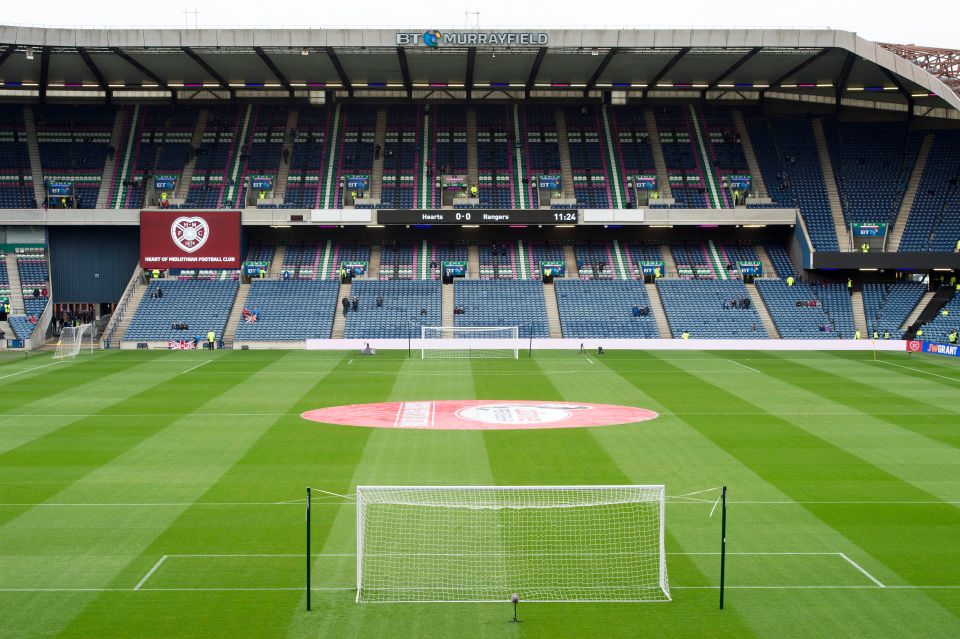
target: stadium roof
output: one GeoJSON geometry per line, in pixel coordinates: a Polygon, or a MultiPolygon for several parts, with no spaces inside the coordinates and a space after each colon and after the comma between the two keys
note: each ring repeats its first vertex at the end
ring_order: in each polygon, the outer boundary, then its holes
{"type": "Polygon", "coordinates": [[[631,97],[665,97],[691,95],[717,99],[733,94],[861,106],[928,114],[934,109],[960,112],[960,97],[941,79],[881,44],[865,40],[854,33],[827,29],[767,30],[510,30],[324,29],[281,30],[261,29],[186,29],[126,30],[64,29],[0,26],[0,96],[70,97],[92,91],[108,97],[163,95],[193,96],[206,92],[220,97],[288,95],[332,91],[370,96],[385,93],[426,98],[437,93],[458,97],[570,95],[621,90],[631,97]]]}

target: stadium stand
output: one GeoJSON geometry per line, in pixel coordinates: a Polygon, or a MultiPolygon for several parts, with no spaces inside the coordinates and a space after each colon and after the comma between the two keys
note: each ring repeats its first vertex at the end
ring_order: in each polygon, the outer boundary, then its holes
{"type": "Polygon", "coordinates": [[[388,208],[417,208],[417,197],[420,178],[417,169],[420,163],[422,145],[421,134],[423,127],[423,108],[418,106],[399,106],[387,110],[385,139],[383,147],[383,182],[381,194],[381,205],[388,208]]]}
{"type": "MultiPolygon", "coordinates": [[[[517,262],[516,246],[512,243],[481,243],[479,247],[479,279],[513,279],[519,277],[520,273],[517,262]]],[[[533,252],[528,250],[528,254],[533,252]]]]}
{"type": "Polygon", "coordinates": [[[882,335],[885,331],[889,331],[890,335],[898,339],[901,334],[901,327],[923,296],[926,289],[924,285],[918,282],[901,282],[891,283],[867,282],[863,284],[862,290],[868,334],[872,335],[875,330],[882,335]]]}
{"type": "MultiPolygon", "coordinates": [[[[659,245],[644,243],[628,243],[626,247],[626,256],[628,267],[628,271],[634,279],[643,279],[642,266],[642,262],[657,263],[664,263],[663,255],[659,245]]],[[[666,275],[662,270],[661,277],[666,275]]]]}
{"type": "Polygon", "coordinates": [[[709,208],[705,177],[692,143],[688,109],[684,105],[657,106],[654,110],[660,135],[660,140],[667,166],[676,208],[709,208]]]}
{"type": "Polygon", "coordinates": [[[120,199],[121,208],[135,208],[143,206],[149,180],[155,175],[167,175],[180,176],[191,155],[191,140],[198,116],[198,109],[188,106],[172,106],[146,105],[140,108],[140,116],[133,135],[135,143],[130,160],[133,167],[132,173],[126,178],[123,189],[113,196],[120,199]]]}
{"type": "Polygon", "coordinates": [[[394,243],[382,245],[381,252],[379,278],[383,280],[412,279],[417,279],[418,271],[418,247],[412,244],[394,243]]]}
{"type": "Polygon", "coordinates": [[[757,287],[781,337],[785,339],[852,339],[855,331],[850,297],[843,284],[812,285],[800,281],[789,287],[783,279],[756,279],[757,287]]]}
{"type": "Polygon", "coordinates": [[[680,278],[713,279],[717,277],[716,267],[705,243],[689,243],[687,244],[671,244],[671,250],[680,278]]]}
{"type": "Polygon", "coordinates": [[[578,272],[581,278],[588,279],[616,279],[612,245],[608,242],[597,242],[589,244],[575,244],[574,249],[577,261],[578,272]]]}
{"type": "Polygon", "coordinates": [[[110,150],[110,139],[117,108],[111,106],[73,105],[42,105],[34,108],[39,153],[45,181],[66,182],[72,184],[77,208],[95,208],[102,172],[110,150]]]}
{"type": "Polygon", "coordinates": [[[0,208],[33,208],[37,206],[35,199],[23,115],[23,105],[0,105],[0,208]]]}
{"type": "Polygon", "coordinates": [[[284,196],[283,208],[314,208],[320,205],[323,184],[321,174],[326,159],[329,121],[327,108],[310,106],[300,108],[290,158],[290,164],[287,187],[284,196]]]}
{"type": "Polygon", "coordinates": [[[766,243],[764,247],[777,274],[765,274],[765,276],[770,277],[777,275],[784,279],[791,276],[796,278],[797,274],[792,261],[791,261],[787,252],[783,245],[772,243],[766,243]]]}
{"type": "Polygon", "coordinates": [[[587,208],[611,208],[613,199],[610,189],[610,181],[605,152],[605,145],[601,143],[601,126],[599,118],[599,109],[593,106],[568,106],[563,109],[565,118],[575,193],[578,205],[587,208]]]}
{"type": "Polygon", "coordinates": [[[937,314],[935,318],[922,326],[924,333],[922,337],[924,341],[948,343],[949,339],[949,334],[953,331],[960,330],[960,294],[954,293],[952,297],[937,314]],[[944,309],[948,314],[943,316],[944,309]]]}
{"type": "MultiPolygon", "coordinates": [[[[714,171],[714,182],[722,186],[725,177],[732,175],[741,175],[750,173],[739,135],[736,131],[736,126],[731,109],[724,107],[711,106],[697,109],[711,162],[710,170],[714,171]]],[[[734,207],[730,188],[720,188],[723,209],[734,207]]]]}
{"type": "MultiPolygon", "coordinates": [[[[523,127],[524,144],[528,170],[532,178],[538,175],[561,175],[561,168],[555,110],[552,106],[528,105],[521,108],[523,127]]],[[[536,181],[531,178],[529,190],[529,200],[532,204],[532,208],[539,208],[539,196],[536,181]]]]}
{"type": "Polygon", "coordinates": [[[656,284],[673,337],[679,337],[685,331],[694,339],[762,339],[768,337],[755,307],[750,303],[746,309],[741,306],[741,300],[749,300],[750,296],[744,284],[738,280],[717,281],[684,279],[668,279],[662,278],[657,280],[656,284]],[[737,301],[737,308],[732,303],[733,299],[737,301]]]}
{"type": "Polygon", "coordinates": [[[484,106],[476,108],[477,138],[478,186],[480,206],[492,208],[511,208],[518,206],[516,192],[518,180],[513,171],[512,158],[513,136],[510,125],[510,113],[508,107],[498,106],[484,106]]]}
{"type": "Polygon", "coordinates": [[[549,336],[542,283],[538,280],[473,280],[457,279],[454,285],[455,306],[463,308],[465,313],[455,315],[455,326],[492,327],[505,327],[518,326],[520,337],[545,338],[549,336]]]}
{"type": "Polygon", "coordinates": [[[547,244],[538,243],[527,245],[528,265],[528,272],[530,277],[536,279],[540,279],[540,263],[546,261],[564,261],[565,257],[565,252],[563,246],[558,244],[547,244]]]}
{"type": "Polygon", "coordinates": [[[655,320],[651,311],[643,315],[633,316],[633,307],[650,310],[650,302],[644,283],[637,281],[597,281],[557,279],[555,285],[562,329],[564,338],[659,338],[655,320]]]}
{"type": "Polygon", "coordinates": [[[178,280],[162,279],[151,281],[128,329],[123,337],[124,341],[171,341],[190,340],[197,336],[206,339],[207,332],[212,330],[220,341],[238,288],[236,280],[178,280]],[[185,323],[189,329],[179,330],[171,326],[176,323],[185,323]],[[163,289],[162,298],[151,297],[158,287],[163,289]]]}
{"type": "Polygon", "coordinates": [[[332,280],[290,280],[284,281],[270,280],[256,281],[251,282],[251,288],[244,307],[256,316],[256,321],[241,320],[237,328],[235,341],[299,341],[312,338],[330,338],[337,303],[338,283],[332,280]]]}
{"type": "Polygon", "coordinates": [[[952,251],[960,237],[960,154],[960,131],[936,131],[924,171],[899,246],[899,251],[910,252],[933,251],[952,251]]]}
{"type": "Polygon", "coordinates": [[[200,147],[196,151],[196,160],[188,191],[184,208],[216,209],[232,203],[225,201],[230,175],[231,162],[242,145],[240,140],[242,120],[246,109],[236,105],[210,107],[206,125],[202,135],[200,147]]]}
{"type": "MultiPolygon", "coordinates": [[[[344,337],[349,339],[396,338],[419,337],[421,333],[420,326],[439,326],[441,317],[441,286],[438,281],[428,280],[362,280],[353,281],[349,295],[358,299],[358,310],[347,312],[344,337]],[[383,296],[383,307],[377,307],[376,301],[378,296],[383,296]]],[[[342,312],[342,307],[338,307],[336,312],[342,312]]]]}
{"type": "Polygon", "coordinates": [[[429,262],[435,263],[437,267],[431,268],[428,272],[428,278],[433,279],[440,279],[442,276],[441,267],[444,262],[468,262],[468,248],[466,244],[462,243],[441,243],[431,242],[429,246],[429,262]]]}

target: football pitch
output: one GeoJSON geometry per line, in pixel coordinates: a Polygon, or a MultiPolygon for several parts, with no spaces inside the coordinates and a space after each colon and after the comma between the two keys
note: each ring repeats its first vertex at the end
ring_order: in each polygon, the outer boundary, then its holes
{"type": "Polygon", "coordinates": [[[49,356],[0,355],[0,637],[30,637],[960,637],[960,370],[952,358],[884,353],[770,352],[609,352],[603,355],[545,351],[515,360],[421,360],[418,352],[385,352],[374,357],[301,351],[99,352],[58,363],[49,356]],[[520,603],[518,626],[509,603],[356,603],[356,505],[350,498],[357,485],[584,485],[665,484],[666,551],[671,603],[520,603]],[[339,426],[304,420],[304,411],[348,404],[472,399],[583,402],[640,407],[659,414],[647,422],[599,427],[519,430],[449,430],[339,426]],[[729,487],[726,610],[718,610],[720,511],[715,505],[721,484],[729,487]],[[305,487],[331,492],[314,494],[312,513],[312,612],[305,611],[305,487]]]}

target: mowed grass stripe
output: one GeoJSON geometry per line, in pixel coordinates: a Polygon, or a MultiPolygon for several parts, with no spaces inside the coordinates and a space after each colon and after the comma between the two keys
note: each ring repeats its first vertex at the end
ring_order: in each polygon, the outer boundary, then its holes
{"type": "MultiPolygon", "coordinates": [[[[112,581],[117,588],[139,582],[161,556],[171,554],[242,554],[290,552],[294,537],[298,541],[297,548],[302,548],[303,516],[300,508],[239,506],[215,510],[188,507],[170,510],[168,523],[143,544],[139,556],[112,581]]],[[[232,501],[283,500],[282,487],[271,483],[280,468],[288,472],[311,465],[292,458],[295,450],[307,457],[309,448],[268,445],[283,418],[258,416],[244,420],[243,428],[233,429],[232,418],[221,418],[207,427],[219,430],[186,448],[208,458],[220,456],[204,480],[191,482],[192,501],[217,501],[216,494],[223,494],[232,501]],[[284,451],[288,454],[276,464],[266,464],[257,452],[265,449],[284,451]]],[[[233,405],[239,408],[258,406],[269,412],[285,412],[334,373],[340,360],[336,358],[322,358],[313,363],[313,373],[296,379],[284,379],[256,373],[216,399],[215,404],[204,408],[214,411],[233,405]]],[[[169,581],[168,573],[177,575],[187,561],[199,562],[192,565],[200,572],[221,571],[213,585],[223,587],[242,586],[243,563],[216,564],[216,559],[170,559],[170,565],[152,575],[146,587],[194,587],[204,582],[169,581]]],[[[270,596],[245,612],[249,617],[244,633],[267,635],[277,622],[262,605],[289,607],[297,597],[297,593],[285,593],[278,597],[270,596]]],[[[65,636],[83,636],[85,628],[110,616],[118,598],[115,593],[104,593],[91,602],[65,632],[65,636]]],[[[131,609],[131,618],[116,621],[116,630],[146,636],[153,621],[151,615],[137,615],[137,609],[131,609]]],[[[192,607],[196,593],[146,593],[138,608],[175,597],[183,608],[192,607]]],[[[208,614],[220,617],[224,628],[236,623],[228,619],[235,594],[223,592],[215,596],[219,601],[208,614]]],[[[301,359],[302,353],[290,352],[262,371],[284,367],[301,359]]],[[[167,635],[184,636],[190,625],[178,630],[176,621],[165,625],[167,635]]],[[[182,421],[188,429],[192,416],[187,414],[182,421]]],[[[297,482],[302,493],[303,480],[297,482]]]]}
{"type": "MultiPolygon", "coordinates": [[[[792,498],[799,501],[826,494],[849,498],[850,486],[861,488],[856,495],[884,495],[889,491],[921,501],[930,501],[930,495],[908,485],[877,467],[805,430],[800,418],[780,418],[772,411],[769,418],[745,420],[741,424],[728,423],[718,428],[709,417],[688,416],[688,422],[792,498]]],[[[960,512],[949,506],[924,515],[924,524],[919,524],[912,516],[908,506],[878,505],[853,511],[845,506],[807,504],[803,507],[863,549],[866,556],[858,562],[887,583],[952,584],[956,578],[955,571],[944,567],[956,553],[950,550],[958,542],[949,532],[960,523],[960,512]],[[922,533],[925,537],[923,544],[915,543],[922,533]]],[[[676,405],[681,401],[688,406],[723,405],[731,409],[753,410],[767,402],[775,404],[786,392],[779,380],[760,374],[745,388],[723,376],[711,377],[701,374],[690,374],[687,379],[679,379],[681,389],[696,389],[696,393],[680,392],[681,399],[670,400],[676,405]]],[[[948,626],[957,624],[956,617],[928,598],[921,612],[948,626]]],[[[889,628],[900,628],[901,634],[910,634],[910,622],[902,616],[890,615],[889,628]]],[[[668,362],[669,366],[682,367],[678,362],[668,362]]]]}

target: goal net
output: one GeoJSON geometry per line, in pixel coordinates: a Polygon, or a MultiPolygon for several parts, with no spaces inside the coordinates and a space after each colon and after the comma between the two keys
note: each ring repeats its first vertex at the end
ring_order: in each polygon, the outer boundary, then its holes
{"type": "Polygon", "coordinates": [[[421,326],[421,347],[422,359],[494,358],[518,358],[520,348],[524,347],[519,338],[519,330],[518,326],[502,327],[449,327],[421,326]]]}
{"type": "Polygon", "coordinates": [[[664,549],[664,485],[632,486],[422,487],[361,486],[357,488],[357,602],[506,602],[514,592],[527,601],[670,601],[664,549]]]}
{"type": "Polygon", "coordinates": [[[61,331],[56,347],[54,358],[73,358],[82,351],[92,353],[94,349],[93,328],[93,324],[83,324],[78,326],[64,326],[61,331]]]}

